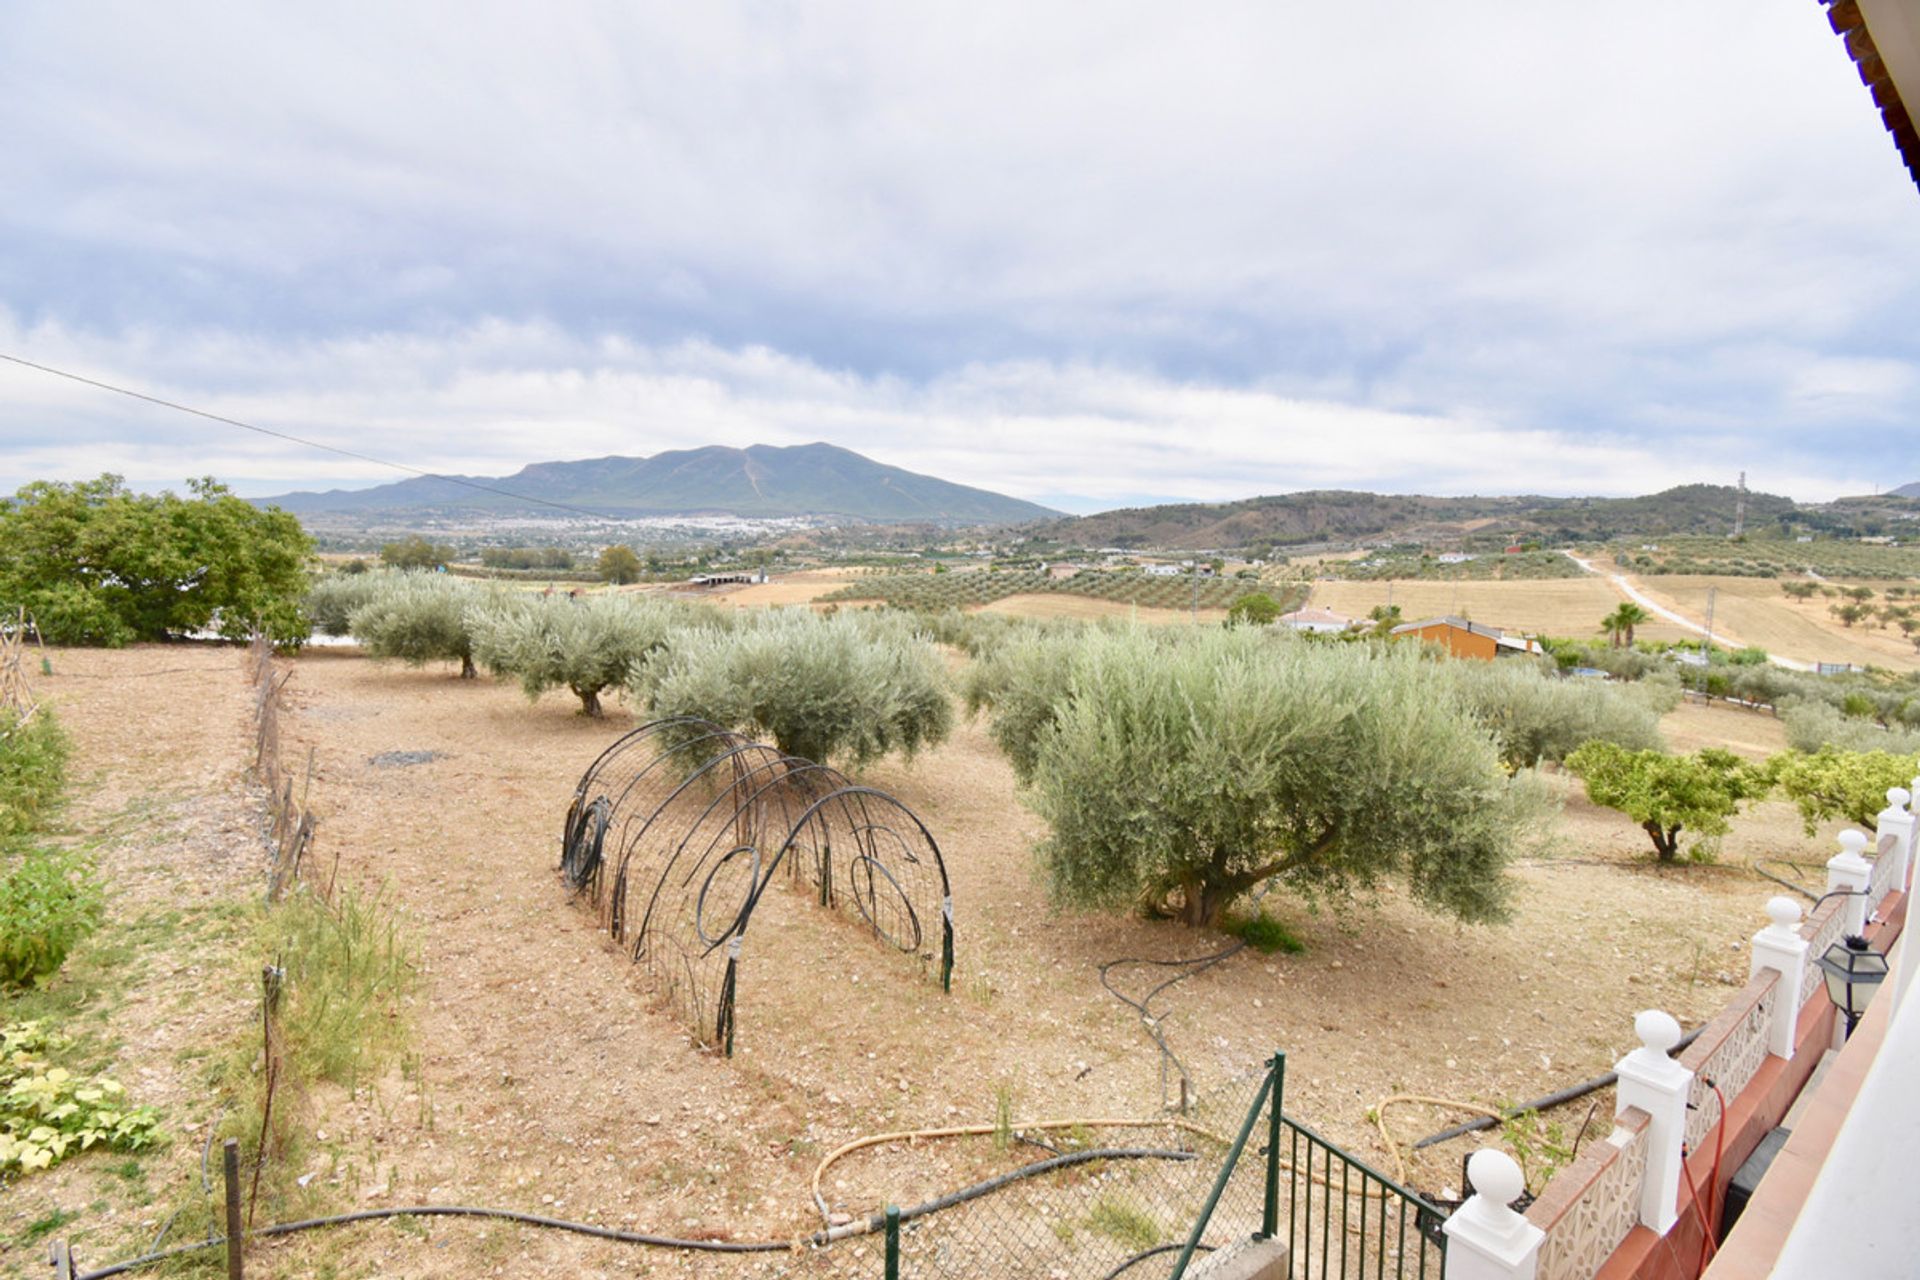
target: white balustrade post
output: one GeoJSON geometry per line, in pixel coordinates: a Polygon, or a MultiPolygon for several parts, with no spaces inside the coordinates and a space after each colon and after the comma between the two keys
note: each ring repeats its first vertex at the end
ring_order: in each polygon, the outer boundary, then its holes
{"type": "Polygon", "coordinates": [[[1502,1151],[1482,1148],[1468,1158],[1467,1175],[1475,1193],[1441,1225],[1448,1240],[1443,1280],[1535,1280],[1540,1249],[1546,1233],[1509,1206],[1524,1191],[1524,1176],[1518,1164],[1502,1151]]]}
{"type": "MultiPolygon", "coordinates": [[[[1910,825],[1907,851],[1909,868],[1913,865],[1915,855],[1920,853],[1920,775],[1916,775],[1908,787],[1909,795],[1908,812],[1913,821],[1910,825]]],[[[1903,884],[1897,887],[1905,889],[1903,884]]]]}
{"type": "Polygon", "coordinates": [[[1629,1107],[1637,1107],[1652,1118],[1647,1130],[1648,1160],[1639,1203],[1639,1222],[1663,1236],[1677,1220],[1682,1171],[1682,1154],[1693,1073],[1668,1055],[1681,1037],[1680,1025],[1671,1015],[1659,1010],[1646,1010],[1636,1016],[1634,1027],[1643,1046],[1627,1054],[1617,1065],[1616,1118],[1629,1107]]]}
{"type": "Polygon", "coordinates": [[[1750,978],[1764,969],[1772,969],[1780,973],[1768,1034],[1768,1053],[1784,1059],[1792,1059],[1810,944],[1799,935],[1798,924],[1802,915],[1800,904],[1791,897],[1777,896],[1768,901],[1766,908],[1771,923],[1753,936],[1750,978]]]}
{"type": "Polygon", "coordinates": [[[1848,894],[1842,901],[1843,935],[1856,936],[1864,933],[1868,905],[1866,893],[1870,883],[1872,867],[1862,855],[1869,838],[1859,830],[1849,829],[1840,833],[1838,840],[1842,851],[1827,862],[1828,878],[1827,892],[1831,894],[1844,891],[1848,894]]]}
{"type": "Polygon", "coordinates": [[[1895,787],[1887,791],[1888,807],[1876,817],[1876,847],[1882,848],[1879,857],[1891,860],[1891,870],[1880,878],[1890,893],[1904,889],[1912,847],[1915,819],[1909,807],[1911,794],[1907,789],[1895,787]],[[1894,837],[1889,848],[1885,846],[1885,837],[1890,834],[1894,837]]]}

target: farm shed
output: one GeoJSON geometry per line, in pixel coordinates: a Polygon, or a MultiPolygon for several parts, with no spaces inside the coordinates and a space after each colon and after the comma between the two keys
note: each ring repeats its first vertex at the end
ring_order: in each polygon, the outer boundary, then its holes
{"type": "Polygon", "coordinates": [[[1499,629],[1448,615],[1404,624],[1393,629],[1391,635],[1395,637],[1414,636],[1424,641],[1442,645],[1454,656],[1486,660],[1524,654],[1538,654],[1544,652],[1538,642],[1522,636],[1508,634],[1499,629]]]}

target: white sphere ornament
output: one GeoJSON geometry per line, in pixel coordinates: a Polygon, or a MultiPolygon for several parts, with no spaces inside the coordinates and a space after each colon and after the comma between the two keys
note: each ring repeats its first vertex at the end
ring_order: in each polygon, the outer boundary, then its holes
{"type": "Polygon", "coordinates": [[[1489,1201],[1502,1206],[1508,1206],[1524,1192],[1525,1184],[1523,1172],[1515,1160],[1502,1151],[1484,1147],[1470,1156],[1467,1165],[1467,1175],[1475,1192],[1489,1201]]]}
{"type": "Polygon", "coordinates": [[[1669,1014],[1659,1009],[1649,1009],[1637,1014],[1634,1023],[1635,1033],[1646,1049],[1664,1056],[1679,1042],[1682,1033],[1679,1023],[1669,1014]]]}
{"type": "Polygon", "coordinates": [[[1908,789],[1900,787],[1888,788],[1886,795],[1890,807],[1897,810],[1906,808],[1911,800],[1911,794],[1908,789]]]}
{"type": "Polygon", "coordinates": [[[1839,834],[1837,839],[1844,853],[1857,857],[1861,856],[1868,843],[1867,835],[1856,829],[1847,829],[1839,834]]]}
{"type": "Polygon", "coordinates": [[[1802,917],[1803,911],[1798,901],[1783,894],[1769,899],[1766,905],[1766,911],[1772,925],[1777,928],[1790,931],[1796,928],[1802,917]]]}

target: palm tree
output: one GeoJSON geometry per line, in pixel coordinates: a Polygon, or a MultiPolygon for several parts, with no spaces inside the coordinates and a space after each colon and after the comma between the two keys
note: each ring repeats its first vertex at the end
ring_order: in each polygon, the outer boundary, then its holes
{"type": "Polygon", "coordinates": [[[1642,607],[1632,602],[1623,602],[1616,609],[1601,620],[1600,630],[1608,635],[1612,646],[1629,648],[1633,646],[1635,627],[1648,621],[1651,615],[1642,607]]]}

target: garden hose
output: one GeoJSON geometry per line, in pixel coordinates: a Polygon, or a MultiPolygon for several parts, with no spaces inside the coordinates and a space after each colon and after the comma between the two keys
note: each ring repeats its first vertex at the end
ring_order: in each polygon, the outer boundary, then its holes
{"type": "MultiPolygon", "coordinates": [[[[732,1254],[794,1252],[884,1230],[886,1214],[879,1211],[854,1221],[786,1241],[737,1241],[677,1238],[629,1231],[513,1210],[459,1205],[422,1205],[368,1210],[266,1226],[247,1234],[260,1238],[287,1236],[314,1229],[403,1217],[462,1217],[506,1221],[643,1246],[732,1254]]],[[[1193,1160],[1193,1152],[1136,1148],[1103,1148],[1064,1155],[1016,1169],[897,1212],[902,1222],[964,1203],[1035,1175],[1096,1160],[1135,1159],[1193,1160]]],[[[224,1246],[226,1237],[214,1238],[136,1257],[76,1276],[75,1280],[102,1280],[182,1256],[224,1246]]]]}
{"type": "MultiPolygon", "coordinates": [[[[1007,1126],[979,1124],[890,1132],[857,1138],[832,1151],[819,1162],[811,1178],[810,1191],[816,1208],[825,1222],[831,1213],[820,1191],[820,1184],[827,1169],[844,1157],[862,1149],[893,1143],[987,1135],[1004,1132],[1044,1131],[1105,1128],[1114,1129],[1172,1126],[1198,1134],[1222,1145],[1230,1145],[1225,1138],[1193,1122],[1171,1118],[1149,1119],[1062,1119],[1007,1126]]],[[[1024,1168],[1034,1170],[1050,1163],[1044,1161],[1024,1168]]]]}

